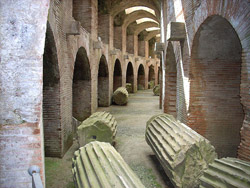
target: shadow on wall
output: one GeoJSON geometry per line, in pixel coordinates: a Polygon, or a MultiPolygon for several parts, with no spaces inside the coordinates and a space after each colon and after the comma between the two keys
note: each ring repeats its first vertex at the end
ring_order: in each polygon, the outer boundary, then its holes
{"type": "Polygon", "coordinates": [[[134,79],[133,66],[131,62],[129,62],[127,66],[126,79],[126,83],[130,83],[132,87],[132,93],[134,93],[134,79]]]}
{"type": "Polygon", "coordinates": [[[207,18],[198,30],[195,36],[192,49],[190,69],[191,70],[190,107],[189,125],[199,133],[208,138],[215,147],[220,157],[229,156],[236,157],[237,153],[237,148],[240,142],[240,129],[242,125],[244,115],[241,103],[240,102],[240,86],[241,64],[241,44],[237,34],[234,29],[228,21],[222,17],[215,15],[207,18]]]}
{"type": "Polygon", "coordinates": [[[45,156],[50,157],[61,157],[62,153],[61,140],[61,136],[62,132],[57,129],[61,127],[60,116],[61,118],[60,111],[60,81],[59,83],[60,77],[59,72],[57,55],[57,51],[53,34],[49,23],[47,21],[47,29],[46,33],[45,46],[43,58],[43,116],[44,134],[44,138],[45,156]]]}
{"type": "Polygon", "coordinates": [[[141,63],[138,70],[137,85],[138,90],[144,90],[145,88],[145,73],[144,68],[142,64],[141,63]]]}
{"type": "Polygon", "coordinates": [[[114,92],[117,88],[122,86],[122,73],[121,64],[119,60],[120,59],[116,59],[114,68],[113,79],[113,90],[114,92]]]}
{"type": "Polygon", "coordinates": [[[98,107],[105,107],[109,106],[109,78],[108,65],[105,56],[102,55],[102,56],[99,63],[98,76],[98,107]]]}
{"type": "Polygon", "coordinates": [[[73,82],[73,107],[72,111],[73,117],[80,121],[82,121],[91,115],[91,75],[89,62],[86,51],[82,46],[78,51],[76,57],[74,69],[73,82]]]}

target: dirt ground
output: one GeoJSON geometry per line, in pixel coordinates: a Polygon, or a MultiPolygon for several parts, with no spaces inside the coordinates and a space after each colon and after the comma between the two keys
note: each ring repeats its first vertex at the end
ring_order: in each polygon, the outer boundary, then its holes
{"type": "MultiPolygon", "coordinates": [[[[139,91],[135,94],[130,94],[128,104],[125,106],[119,106],[113,105],[106,108],[98,108],[98,111],[106,111],[111,113],[116,119],[118,123],[115,147],[127,163],[139,177],[146,188],[171,188],[173,187],[151,149],[147,144],[145,140],[145,129],[147,120],[154,115],[161,113],[159,106],[159,97],[153,95],[152,90],[142,90],[144,91],[139,91]]],[[[77,144],[75,143],[66,154],[63,159],[46,158],[46,183],[47,187],[60,188],[69,188],[74,187],[71,171],[71,159],[75,150],[77,149],[77,144]]]]}

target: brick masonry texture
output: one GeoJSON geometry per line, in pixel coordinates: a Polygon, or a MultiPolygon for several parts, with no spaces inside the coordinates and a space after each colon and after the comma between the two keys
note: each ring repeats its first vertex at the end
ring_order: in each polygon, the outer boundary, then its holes
{"type": "MultiPolygon", "coordinates": [[[[153,45],[149,45],[149,41],[139,41],[137,36],[126,36],[126,30],[122,27],[114,27],[114,20],[115,12],[134,4],[135,1],[128,0],[120,5],[124,7],[115,7],[111,13],[104,13],[98,12],[98,0],[42,0],[38,1],[24,0],[9,1],[3,0],[0,3],[0,16],[1,20],[0,31],[0,110],[0,187],[13,187],[17,184],[21,187],[31,187],[31,181],[27,171],[30,165],[40,165],[41,173],[44,182],[44,156],[63,157],[73,141],[72,117],[79,115],[80,119],[84,119],[97,110],[99,96],[106,105],[111,105],[111,98],[114,88],[121,86],[125,87],[128,63],[132,63],[133,77],[128,78],[133,84],[134,93],[139,85],[148,88],[149,66],[153,64],[155,73],[155,83],[159,82],[158,77],[160,61],[152,52],[153,45]],[[106,59],[107,77],[98,77],[101,56],[106,59]],[[76,34],[72,35],[68,31],[77,21],[82,24],[76,34]],[[120,71],[118,75],[114,73],[116,60],[120,61],[120,71]],[[80,76],[74,71],[81,66],[80,76]],[[139,71],[140,65],[144,68],[144,74],[139,71]],[[101,87],[101,82],[109,87],[101,87]],[[79,50],[82,52],[79,63],[79,50]],[[88,78],[80,77],[87,74],[88,78]]],[[[245,0],[195,0],[191,1],[177,0],[163,0],[161,4],[162,10],[162,29],[161,42],[165,43],[162,63],[166,68],[167,48],[171,44],[175,60],[175,71],[162,70],[162,80],[163,86],[161,96],[165,96],[162,109],[169,109],[181,121],[185,123],[213,142],[220,156],[231,155],[250,161],[250,73],[249,2],[245,0]],[[186,38],[181,41],[166,41],[167,25],[171,22],[184,22],[186,27],[186,38]],[[219,38],[224,40],[223,44],[217,43],[219,38]],[[204,43],[209,43],[208,49],[204,48],[204,43]],[[204,32],[209,35],[203,37],[204,32]],[[228,40],[228,35],[233,40],[228,40]]],[[[149,1],[139,1],[150,5],[149,1]]]]}
{"type": "MultiPolygon", "coordinates": [[[[73,138],[72,117],[76,116],[79,120],[83,120],[96,111],[98,106],[110,106],[113,87],[125,86],[128,62],[132,62],[133,74],[133,84],[134,92],[137,92],[137,74],[139,65],[147,66],[145,57],[135,56],[138,52],[129,55],[128,59],[124,59],[125,52],[121,52],[122,48],[126,49],[126,44],[122,38],[122,28],[117,32],[113,25],[113,16],[109,14],[102,14],[98,12],[98,0],[53,0],[29,1],[19,0],[12,2],[5,0],[0,2],[0,8],[1,24],[0,28],[1,44],[0,59],[1,75],[0,79],[1,95],[0,102],[1,106],[0,121],[0,187],[15,187],[18,183],[18,187],[31,187],[31,179],[26,170],[32,165],[40,165],[42,178],[44,183],[44,156],[63,157],[65,153],[72,144],[73,138]],[[101,57],[105,57],[106,73],[105,77],[99,76],[99,66],[101,57]],[[78,35],[69,34],[68,30],[78,20],[81,25],[78,35]],[[118,58],[120,62],[120,74],[114,80],[114,65],[118,58]],[[95,48],[95,43],[99,40],[100,48],[95,48]],[[80,76],[88,74],[88,78],[80,76]]],[[[149,59],[150,63],[154,65],[156,72],[158,59],[149,59]]],[[[144,74],[145,81],[148,75],[144,74]]]]}
{"type": "MultiPolygon", "coordinates": [[[[184,22],[186,27],[186,36],[185,40],[172,42],[177,68],[177,80],[176,84],[169,83],[170,75],[166,68],[165,88],[165,103],[164,107],[165,111],[169,108],[169,100],[173,94],[166,90],[175,91],[173,87],[177,87],[176,98],[176,110],[177,118],[210,140],[215,146],[220,157],[225,156],[237,156],[242,159],[250,161],[250,141],[249,132],[250,128],[249,113],[249,82],[250,78],[249,74],[250,66],[249,59],[250,55],[249,44],[249,22],[247,18],[249,14],[249,2],[246,0],[221,1],[223,0],[187,1],[179,0],[173,1],[165,0],[163,3],[163,23],[164,33],[167,34],[167,25],[171,22],[184,22]]],[[[165,40],[164,62],[166,67],[167,60],[170,55],[167,50],[169,42],[165,40]]]]}

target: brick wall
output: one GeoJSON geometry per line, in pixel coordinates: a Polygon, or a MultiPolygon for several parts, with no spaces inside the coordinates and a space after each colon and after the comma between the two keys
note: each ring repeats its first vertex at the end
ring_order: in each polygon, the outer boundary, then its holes
{"type": "Polygon", "coordinates": [[[118,49],[122,50],[122,39],[121,41],[122,35],[122,27],[114,27],[114,46],[117,50],[118,49]]]}
{"type": "Polygon", "coordinates": [[[62,148],[61,137],[62,131],[61,133],[60,112],[60,82],[59,84],[60,77],[59,73],[58,64],[57,51],[53,34],[51,27],[49,23],[47,23],[47,29],[46,33],[45,46],[43,58],[43,116],[44,136],[44,140],[45,156],[56,157],[61,157],[61,152],[62,148]]]}
{"type": "Polygon", "coordinates": [[[91,115],[91,82],[86,80],[78,80],[73,83],[73,117],[80,121],[82,121],[91,115]]]}
{"type": "Polygon", "coordinates": [[[106,107],[109,106],[110,102],[109,101],[109,81],[108,66],[106,60],[107,59],[103,56],[102,55],[100,62],[98,72],[98,106],[102,107],[106,107]]]}
{"type": "Polygon", "coordinates": [[[134,92],[134,78],[133,67],[131,62],[129,62],[127,66],[126,77],[126,83],[131,83],[132,87],[132,92],[134,92]]]}
{"type": "Polygon", "coordinates": [[[144,57],[145,57],[145,41],[138,41],[138,55],[144,57]]]}
{"type": "Polygon", "coordinates": [[[121,64],[119,60],[116,60],[115,63],[113,75],[113,90],[114,92],[117,88],[122,86],[122,75],[121,64]]]}
{"type": "Polygon", "coordinates": [[[74,19],[80,22],[83,28],[85,28],[90,34],[91,32],[91,22],[93,18],[92,17],[92,13],[91,0],[73,0],[73,9],[72,11],[74,19]]]}
{"type": "Polygon", "coordinates": [[[112,20],[110,19],[110,15],[108,14],[99,14],[98,17],[98,36],[101,37],[102,41],[107,44],[109,44],[110,36],[110,23],[112,20]]]}
{"type": "Polygon", "coordinates": [[[73,10],[72,16],[73,14],[74,19],[80,22],[83,28],[84,28],[91,34],[91,38],[93,39],[97,39],[98,31],[98,8],[97,10],[98,5],[97,0],[73,0],[73,10]]]}
{"type": "Polygon", "coordinates": [[[243,110],[240,101],[240,78],[241,56],[241,45],[235,32],[227,20],[219,16],[214,16],[207,19],[200,27],[194,39],[191,60],[191,77],[192,75],[190,94],[190,111],[189,122],[190,126],[208,138],[215,147],[220,157],[231,156],[236,157],[237,153],[237,148],[240,142],[239,133],[243,120],[243,110]]]}
{"type": "Polygon", "coordinates": [[[1,39],[0,44],[1,48],[0,53],[1,60],[0,67],[0,88],[0,102],[1,106],[0,115],[0,187],[18,187],[22,188],[31,187],[31,178],[27,171],[31,165],[38,165],[41,169],[42,182],[44,183],[44,163],[43,140],[42,105],[42,70],[43,65],[42,58],[44,50],[44,45],[46,28],[46,24],[49,5],[49,1],[45,0],[41,1],[24,0],[10,1],[0,1],[0,15],[1,19],[0,34],[1,39]],[[32,19],[29,18],[32,14],[32,19]]]}
{"type": "Polygon", "coordinates": [[[143,65],[140,65],[138,69],[137,84],[137,88],[138,90],[143,89],[145,89],[145,71],[143,65]],[[140,84],[140,88],[139,86],[140,84]]]}
{"type": "Polygon", "coordinates": [[[134,52],[134,35],[127,35],[126,40],[126,49],[128,53],[133,54],[134,52]]]}
{"type": "MultiPolygon", "coordinates": [[[[249,11],[248,1],[244,0],[224,1],[220,0],[190,1],[175,0],[177,1],[164,1],[166,9],[164,10],[166,17],[163,18],[166,25],[172,21],[176,21],[185,22],[187,34],[185,40],[181,43],[175,43],[174,46],[177,62],[177,98],[184,100],[183,111],[188,118],[188,124],[193,127],[194,125],[204,135],[210,139],[213,139],[213,143],[220,152],[220,156],[225,155],[236,156],[237,145],[240,141],[239,134],[239,130],[242,125],[241,136],[241,142],[238,152],[239,157],[246,160],[250,160],[249,156],[249,129],[250,125],[249,120],[249,99],[249,70],[249,41],[249,28],[247,23],[247,19],[249,11]],[[191,51],[194,52],[192,48],[200,44],[193,44],[195,40],[195,36],[200,37],[197,33],[202,23],[212,15],[219,15],[226,19],[235,32],[237,37],[240,41],[242,52],[240,53],[241,61],[221,57],[212,59],[206,58],[197,58],[191,59],[191,51]],[[226,125],[222,123],[217,124],[227,119],[226,117],[231,116],[236,117],[237,121],[233,126],[230,122],[226,125]],[[225,102],[226,98],[235,95],[230,99],[231,103],[225,102]],[[219,111],[225,111],[225,113],[220,115],[215,113],[219,111]],[[232,137],[231,141],[226,141],[226,138],[232,137]],[[239,66],[241,66],[240,77],[239,81],[239,66]],[[240,112],[243,106],[244,113],[240,112]],[[223,80],[229,80],[224,84],[223,80]],[[242,119],[244,116],[243,127],[242,124],[242,119]],[[223,105],[229,106],[224,108],[223,105]]],[[[220,35],[219,40],[216,41],[209,35],[203,38],[208,38],[207,44],[213,42],[213,46],[205,45],[208,50],[207,54],[213,55],[214,51],[219,51],[229,45],[233,50],[235,46],[232,40],[224,41],[224,43],[218,45],[217,41],[222,41],[223,37],[229,35],[225,32],[218,31],[218,35],[220,35]]],[[[214,24],[207,26],[203,25],[201,29],[213,28],[217,25],[214,21],[214,24]]],[[[205,47],[198,50],[197,54],[204,53],[205,47]]],[[[225,29],[224,25],[219,24],[221,28],[231,32],[232,29],[225,29]]],[[[226,56],[232,57],[233,52],[226,56]]]]}
{"type": "Polygon", "coordinates": [[[166,58],[165,63],[166,70],[165,75],[165,93],[164,108],[164,112],[173,115],[176,119],[177,113],[176,105],[176,101],[177,95],[176,97],[176,92],[177,84],[176,86],[177,80],[176,61],[173,46],[171,42],[168,43],[166,58]]]}
{"type": "MultiPolygon", "coordinates": [[[[0,159],[1,163],[0,168],[0,187],[12,187],[18,184],[19,187],[31,187],[30,177],[27,173],[27,170],[30,165],[36,164],[41,167],[42,178],[44,178],[43,160],[44,154],[44,146],[47,156],[53,156],[62,157],[71,145],[73,140],[72,125],[72,113],[76,113],[84,119],[96,110],[98,97],[98,70],[101,54],[105,54],[109,69],[108,84],[106,79],[104,84],[99,85],[109,85],[109,101],[112,88],[113,80],[113,68],[114,61],[109,53],[113,48],[114,31],[113,28],[113,17],[109,16],[103,23],[101,17],[98,18],[97,4],[97,0],[67,1],[55,0],[51,1],[43,0],[38,3],[29,1],[18,0],[16,4],[5,1],[0,1],[1,17],[2,21],[0,34],[1,36],[1,61],[0,65],[3,72],[1,78],[1,97],[0,101],[3,108],[0,114],[1,123],[0,140],[0,159]],[[54,43],[48,62],[53,64],[52,70],[56,72],[49,72],[44,73],[44,78],[56,78],[57,82],[50,81],[47,85],[44,81],[43,91],[42,70],[43,66],[42,62],[45,37],[46,20],[50,28],[54,43]],[[84,72],[86,67],[76,68],[77,56],[77,51],[82,47],[86,50],[85,56],[89,61],[88,73],[84,72]],[[77,35],[70,34],[70,27],[75,20],[80,21],[82,25],[77,35]],[[101,49],[93,49],[93,42],[96,41],[98,31],[106,44],[102,44],[101,49]],[[90,75],[88,79],[75,79],[74,69],[84,70],[80,75],[90,75]],[[34,19],[30,20],[27,16],[32,15],[34,19]],[[50,5],[48,18],[47,10],[50,5]],[[14,14],[11,10],[18,10],[14,14]],[[57,59],[55,62],[51,59],[57,59]],[[21,142],[23,147],[19,146],[21,142]]],[[[122,32],[120,28],[120,34],[117,36],[116,41],[120,49],[122,48],[122,32]]],[[[126,77],[126,73],[123,73],[121,77],[114,80],[121,80],[125,85],[126,77]]],[[[135,68],[136,67],[133,54],[130,60],[135,68]]],[[[123,58],[124,53],[118,52],[119,59],[123,58]]],[[[145,58],[140,61],[145,64],[145,58]]],[[[99,86],[99,90],[104,89],[99,86]]],[[[84,64],[85,60],[80,61],[84,64]]]]}

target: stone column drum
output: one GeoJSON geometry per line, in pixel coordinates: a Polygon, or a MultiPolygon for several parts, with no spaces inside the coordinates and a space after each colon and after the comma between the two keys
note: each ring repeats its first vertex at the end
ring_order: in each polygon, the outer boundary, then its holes
{"type": "Polygon", "coordinates": [[[167,175],[175,187],[182,188],[196,188],[199,184],[198,179],[202,174],[204,170],[208,168],[208,164],[214,161],[217,156],[214,148],[209,142],[209,141],[191,129],[187,126],[175,120],[173,116],[166,114],[163,114],[154,116],[147,122],[146,135],[146,141],[151,147],[164,169],[167,175]]]}
{"type": "Polygon", "coordinates": [[[106,112],[97,112],[93,114],[87,119],[86,120],[85,119],[77,129],[78,140],[80,147],[92,141],[99,141],[113,143],[115,138],[117,126],[117,122],[113,116],[110,113],[106,112]]]}
{"type": "Polygon", "coordinates": [[[141,183],[139,178],[135,174],[126,163],[118,152],[108,143],[94,141],[82,147],[74,153],[72,168],[73,177],[75,184],[77,188],[123,188],[145,188],[143,184],[141,183]]]}
{"type": "Polygon", "coordinates": [[[126,88],[128,92],[128,93],[132,93],[132,87],[133,87],[131,83],[126,83],[126,88]]]}
{"type": "Polygon", "coordinates": [[[201,183],[200,188],[207,188],[205,187],[214,188],[249,188],[250,186],[250,162],[247,162],[239,159],[233,158],[223,158],[221,159],[216,159],[213,163],[209,164],[209,167],[200,178],[201,183]]]}
{"type": "Polygon", "coordinates": [[[118,105],[123,105],[127,104],[128,100],[128,92],[126,88],[124,87],[120,87],[114,92],[113,97],[113,102],[118,105]]]}
{"type": "Polygon", "coordinates": [[[160,94],[160,85],[156,85],[155,87],[154,85],[153,92],[155,96],[159,96],[160,94]]]}

